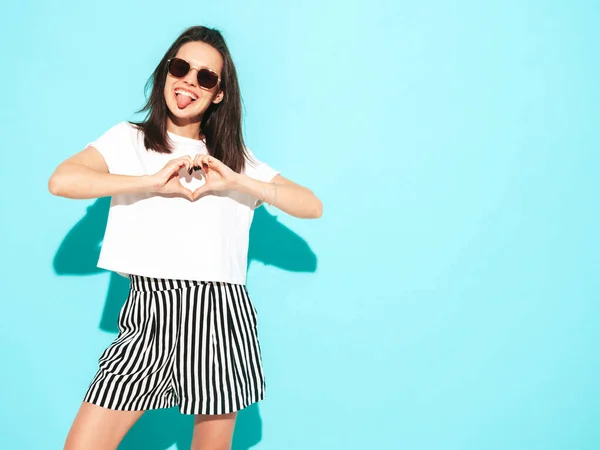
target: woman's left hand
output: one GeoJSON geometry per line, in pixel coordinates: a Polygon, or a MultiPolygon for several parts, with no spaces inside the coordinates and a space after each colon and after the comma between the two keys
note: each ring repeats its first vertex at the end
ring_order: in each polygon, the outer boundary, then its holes
{"type": "Polygon", "coordinates": [[[238,174],[225,165],[219,160],[209,155],[203,154],[195,155],[192,166],[195,169],[201,169],[204,173],[206,183],[193,192],[193,198],[195,200],[211,191],[220,191],[230,189],[232,188],[238,175],[238,174]]]}

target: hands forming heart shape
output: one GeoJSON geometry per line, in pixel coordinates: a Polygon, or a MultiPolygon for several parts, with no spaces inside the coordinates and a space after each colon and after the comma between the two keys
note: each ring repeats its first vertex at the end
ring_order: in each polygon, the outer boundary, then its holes
{"type": "Polygon", "coordinates": [[[171,160],[158,172],[151,177],[153,191],[162,194],[170,194],[181,195],[193,201],[212,191],[221,191],[231,188],[239,174],[233,171],[227,166],[217,159],[209,155],[199,154],[192,159],[190,156],[186,156],[171,160]],[[203,170],[206,183],[193,192],[182,185],[179,178],[179,172],[184,166],[190,175],[194,170],[203,170]]]}

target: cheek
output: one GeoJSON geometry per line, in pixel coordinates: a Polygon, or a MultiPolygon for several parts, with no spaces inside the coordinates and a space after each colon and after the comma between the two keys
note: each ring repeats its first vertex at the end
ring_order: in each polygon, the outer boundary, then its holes
{"type": "Polygon", "coordinates": [[[172,96],[173,86],[173,82],[171,81],[167,78],[166,82],[165,83],[165,87],[163,93],[166,99],[172,96]]]}
{"type": "Polygon", "coordinates": [[[210,105],[211,104],[210,97],[202,97],[195,102],[195,111],[199,113],[202,113],[206,111],[206,110],[210,105]]]}

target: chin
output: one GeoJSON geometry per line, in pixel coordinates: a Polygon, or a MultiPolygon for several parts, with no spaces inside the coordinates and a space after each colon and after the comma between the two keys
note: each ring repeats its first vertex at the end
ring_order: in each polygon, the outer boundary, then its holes
{"type": "Polygon", "coordinates": [[[176,109],[175,110],[169,109],[171,116],[178,119],[187,120],[193,121],[195,119],[199,120],[202,116],[202,114],[198,113],[189,112],[183,111],[176,109]]]}
{"type": "Polygon", "coordinates": [[[202,117],[203,111],[200,111],[195,108],[194,109],[188,108],[182,110],[177,107],[178,104],[172,105],[167,102],[167,107],[171,116],[178,119],[193,121],[198,120],[202,117]]]}
{"type": "Polygon", "coordinates": [[[184,109],[179,109],[177,106],[177,100],[167,101],[167,107],[172,116],[176,117],[179,119],[189,119],[201,118],[204,113],[208,108],[211,104],[205,105],[204,109],[199,105],[195,105],[192,107],[188,107],[184,109]]]}

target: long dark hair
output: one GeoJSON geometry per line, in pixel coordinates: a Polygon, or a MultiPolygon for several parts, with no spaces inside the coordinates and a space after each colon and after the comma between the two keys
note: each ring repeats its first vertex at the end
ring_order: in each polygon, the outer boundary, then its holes
{"type": "Polygon", "coordinates": [[[189,42],[203,42],[213,47],[221,54],[223,61],[220,89],[224,92],[223,100],[217,104],[212,103],[204,113],[200,126],[200,130],[205,137],[206,145],[209,154],[220,160],[234,171],[240,173],[244,168],[247,155],[242,133],[242,101],[235,67],[226,43],[220,31],[202,26],[195,26],[187,29],[178,37],[165,54],[146,84],[146,92],[151,89],[147,102],[138,112],[148,112],[145,120],[141,122],[131,122],[144,133],[144,143],[146,148],[160,153],[172,153],[167,133],[167,117],[169,111],[164,98],[164,91],[167,74],[167,61],[176,55],[180,47],[189,42]]]}

